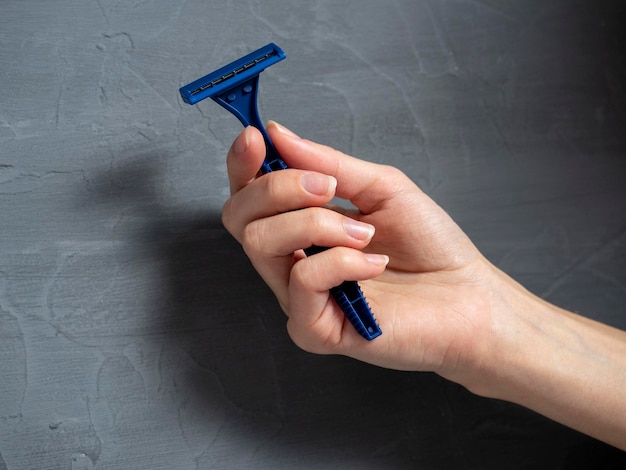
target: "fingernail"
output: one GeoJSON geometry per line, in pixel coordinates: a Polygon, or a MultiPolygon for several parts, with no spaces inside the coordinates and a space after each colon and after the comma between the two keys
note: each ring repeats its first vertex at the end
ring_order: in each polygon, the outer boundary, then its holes
{"type": "Polygon", "coordinates": [[[249,145],[249,126],[244,129],[236,139],[233,146],[235,152],[240,154],[245,152],[249,145]]]}
{"type": "Polygon", "coordinates": [[[309,193],[317,195],[327,195],[335,190],[337,182],[334,177],[318,173],[305,173],[300,178],[302,187],[309,193]]]}
{"type": "Polygon", "coordinates": [[[375,230],[374,226],[366,223],[360,222],[356,220],[348,218],[344,220],[344,227],[348,235],[355,239],[364,241],[370,239],[374,234],[375,230]]]}
{"type": "Polygon", "coordinates": [[[365,254],[365,256],[368,261],[373,264],[381,266],[386,266],[389,262],[389,258],[387,255],[375,254],[370,254],[369,253],[365,254]]]}
{"type": "Polygon", "coordinates": [[[288,136],[296,138],[300,138],[299,136],[290,130],[274,121],[269,120],[267,124],[267,127],[273,126],[280,132],[288,136]]]}

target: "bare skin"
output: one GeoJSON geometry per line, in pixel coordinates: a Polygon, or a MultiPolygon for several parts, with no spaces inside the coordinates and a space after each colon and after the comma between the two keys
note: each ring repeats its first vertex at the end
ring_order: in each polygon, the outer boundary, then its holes
{"type": "Polygon", "coordinates": [[[308,351],[323,354],[341,354],[383,367],[404,370],[433,371],[483,396],[502,399],[523,405],[568,426],[626,450],[626,333],[559,308],[533,295],[486,260],[455,222],[405,175],[395,168],[361,161],[333,149],[301,138],[276,123],[269,123],[267,132],[290,169],[259,176],[257,172],[266,153],[261,134],[255,128],[247,127],[232,145],[227,158],[231,195],[224,205],[223,222],[228,231],[240,242],[257,271],[273,291],[288,318],[288,331],[295,344],[308,351]],[[370,343],[357,335],[327,291],[345,280],[358,280],[384,333],[370,343]],[[349,200],[359,210],[349,211],[326,206],[334,196],[349,200]],[[301,249],[314,244],[334,248],[307,258],[301,249]]]}

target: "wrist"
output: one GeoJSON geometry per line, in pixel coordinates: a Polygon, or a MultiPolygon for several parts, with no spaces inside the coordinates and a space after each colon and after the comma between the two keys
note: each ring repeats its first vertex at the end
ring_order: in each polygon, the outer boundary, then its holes
{"type": "Polygon", "coordinates": [[[549,306],[514,280],[492,265],[492,271],[490,297],[490,321],[488,328],[482,338],[484,343],[480,354],[475,361],[471,376],[465,386],[471,391],[481,396],[517,402],[513,397],[518,390],[518,384],[526,381],[525,373],[533,365],[542,335],[538,335],[538,324],[541,318],[552,313],[548,311],[549,306]]]}
{"type": "Polygon", "coordinates": [[[463,384],[472,392],[485,397],[500,399],[522,405],[556,421],[622,448],[626,445],[626,423],[622,420],[626,413],[626,405],[621,392],[626,388],[626,333],[559,308],[530,293],[511,278],[496,270],[499,274],[493,277],[491,328],[485,338],[483,354],[468,371],[463,384]]]}
{"type": "Polygon", "coordinates": [[[544,307],[541,301],[508,276],[484,259],[484,264],[481,276],[483,285],[487,286],[483,291],[486,319],[467,345],[463,359],[452,368],[436,371],[442,376],[462,385],[472,392],[483,397],[510,400],[508,387],[515,388],[513,384],[519,379],[515,376],[526,367],[519,362],[528,360],[526,349],[533,330],[531,317],[544,307]]]}

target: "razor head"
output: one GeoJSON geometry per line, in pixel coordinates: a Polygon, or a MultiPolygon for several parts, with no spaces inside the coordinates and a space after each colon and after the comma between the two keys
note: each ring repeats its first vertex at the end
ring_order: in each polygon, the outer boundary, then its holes
{"type": "Polygon", "coordinates": [[[286,57],[285,53],[276,45],[271,43],[205,76],[179,89],[183,101],[192,105],[206,98],[211,98],[220,95],[231,88],[256,76],[266,68],[282,60],[286,57]]]}

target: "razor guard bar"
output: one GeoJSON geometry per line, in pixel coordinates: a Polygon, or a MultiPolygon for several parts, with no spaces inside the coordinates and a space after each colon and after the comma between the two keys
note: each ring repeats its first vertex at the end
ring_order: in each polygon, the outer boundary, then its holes
{"type": "MultiPolygon", "coordinates": [[[[271,43],[179,89],[183,101],[192,105],[209,97],[237,117],[244,127],[251,125],[257,128],[263,136],[266,146],[266,156],[260,170],[263,174],[287,168],[271,141],[259,116],[257,102],[259,74],[268,67],[284,59],[287,55],[276,45],[271,43]]],[[[356,281],[346,281],[329,291],[356,331],[365,339],[371,340],[381,335],[382,333],[360,288],[356,281]]],[[[308,257],[329,248],[313,246],[304,250],[308,257]]]]}

